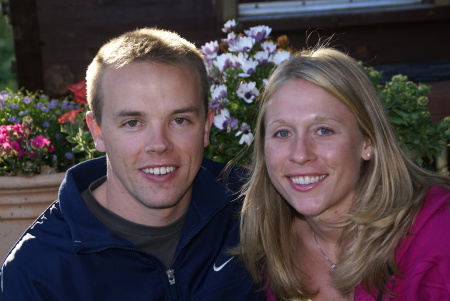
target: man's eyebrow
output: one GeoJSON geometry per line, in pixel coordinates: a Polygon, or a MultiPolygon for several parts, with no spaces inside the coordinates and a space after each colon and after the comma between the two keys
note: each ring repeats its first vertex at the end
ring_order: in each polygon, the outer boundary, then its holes
{"type": "Polygon", "coordinates": [[[172,114],[192,113],[199,114],[200,111],[198,107],[196,106],[188,106],[188,107],[177,109],[172,112],[172,114]]]}
{"type": "Polygon", "coordinates": [[[139,111],[132,111],[122,110],[124,111],[120,111],[115,114],[115,118],[126,117],[132,117],[130,116],[136,117],[140,117],[146,115],[139,111]]]}

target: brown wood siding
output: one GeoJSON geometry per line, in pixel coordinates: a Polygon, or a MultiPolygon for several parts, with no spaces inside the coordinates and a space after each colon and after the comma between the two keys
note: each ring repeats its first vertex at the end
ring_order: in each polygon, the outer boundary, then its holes
{"type": "MultiPolygon", "coordinates": [[[[222,32],[221,7],[223,0],[73,0],[69,1],[53,0],[9,0],[9,14],[14,31],[17,73],[19,85],[31,90],[44,89],[51,94],[67,93],[66,85],[84,79],[86,68],[100,46],[111,38],[125,31],[146,26],[154,26],[175,31],[193,42],[199,47],[206,42],[224,37],[222,32]]],[[[272,38],[285,33],[296,48],[316,45],[318,36],[333,36],[332,44],[372,66],[399,66],[419,64],[438,64],[443,61],[443,77],[426,82],[433,86],[429,106],[435,120],[450,115],[449,105],[450,101],[450,71],[445,64],[450,62],[450,6],[437,7],[426,5],[419,8],[347,11],[347,12],[298,16],[272,16],[253,18],[243,18],[237,19],[244,28],[257,25],[266,25],[273,28],[272,38]]],[[[398,72],[403,73],[401,67],[398,72]]]]}

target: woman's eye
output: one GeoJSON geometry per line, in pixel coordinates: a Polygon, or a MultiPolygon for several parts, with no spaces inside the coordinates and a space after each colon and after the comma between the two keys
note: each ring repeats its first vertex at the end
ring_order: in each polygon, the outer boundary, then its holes
{"type": "Polygon", "coordinates": [[[285,130],[280,130],[282,131],[277,131],[275,134],[275,136],[282,138],[285,138],[289,136],[289,132],[285,130]]]}
{"type": "Polygon", "coordinates": [[[319,132],[320,135],[329,135],[333,133],[333,131],[327,128],[320,128],[318,132],[319,132]]]}

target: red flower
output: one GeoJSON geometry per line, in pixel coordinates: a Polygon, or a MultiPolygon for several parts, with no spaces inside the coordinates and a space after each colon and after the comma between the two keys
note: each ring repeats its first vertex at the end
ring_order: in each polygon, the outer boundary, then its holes
{"type": "Polygon", "coordinates": [[[79,108],[81,109],[73,110],[72,110],[64,114],[58,118],[58,122],[61,124],[65,123],[69,123],[76,124],[77,122],[76,118],[78,114],[84,110],[84,108],[79,108]]]}
{"type": "Polygon", "coordinates": [[[75,98],[74,100],[79,103],[83,105],[87,104],[87,99],[86,84],[86,80],[79,82],[69,86],[68,89],[74,93],[75,98]]]}

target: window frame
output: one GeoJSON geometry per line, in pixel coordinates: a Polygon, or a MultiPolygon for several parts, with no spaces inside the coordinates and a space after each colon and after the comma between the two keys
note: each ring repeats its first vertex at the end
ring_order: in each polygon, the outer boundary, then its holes
{"type": "MultiPolygon", "coordinates": [[[[287,30],[301,28],[331,28],[360,25],[395,23],[425,21],[437,19],[447,18],[450,7],[450,0],[424,0],[420,3],[407,4],[398,6],[371,7],[350,9],[312,11],[306,12],[296,12],[271,14],[271,13],[246,16],[239,16],[239,5],[238,0],[222,0],[222,22],[232,19],[249,26],[259,25],[263,24],[271,27],[275,30],[287,30]]],[[[276,1],[271,2],[260,2],[274,4],[276,1]]]]}

